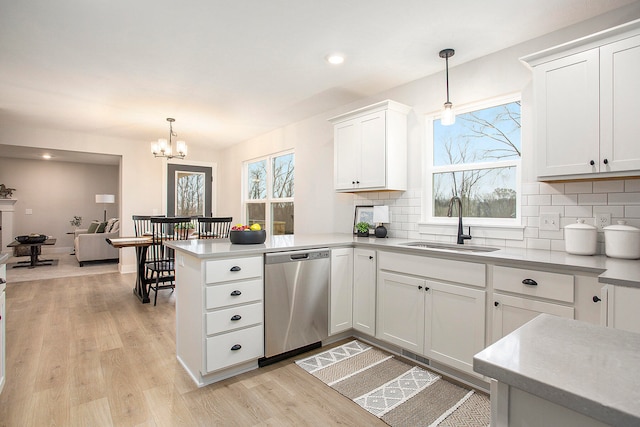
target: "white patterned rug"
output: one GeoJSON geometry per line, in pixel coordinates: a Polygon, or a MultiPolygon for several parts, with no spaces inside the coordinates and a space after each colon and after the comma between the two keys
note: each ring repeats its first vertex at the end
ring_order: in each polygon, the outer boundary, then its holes
{"type": "Polygon", "coordinates": [[[490,406],[489,399],[485,394],[448,382],[440,376],[426,369],[408,364],[379,349],[356,340],[343,345],[295,362],[297,365],[356,403],[391,426],[487,426],[490,422],[490,406]]]}

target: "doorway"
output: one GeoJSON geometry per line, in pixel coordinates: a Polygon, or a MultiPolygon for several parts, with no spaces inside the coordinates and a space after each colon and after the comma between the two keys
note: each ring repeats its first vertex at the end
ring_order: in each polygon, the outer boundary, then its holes
{"type": "Polygon", "coordinates": [[[167,216],[212,216],[212,168],[208,167],[189,165],[167,164],[167,216]]]}

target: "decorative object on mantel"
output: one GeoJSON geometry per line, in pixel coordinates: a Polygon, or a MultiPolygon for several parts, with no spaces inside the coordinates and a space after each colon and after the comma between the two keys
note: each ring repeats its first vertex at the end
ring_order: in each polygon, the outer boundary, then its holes
{"type": "Polygon", "coordinates": [[[187,147],[185,142],[180,140],[176,141],[176,154],[173,154],[172,149],[172,138],[177,137],[177,133],[174,132],[172,128],[172,124],[176,120],[173,118],[166,118],[170,126],[169,139],[160,139],[156,142],[151,142],[151,150],[154,157],[163,157],[169,159],[175,158],[184,159],[187,153],[187,147]]]}
{"type": "Polygon", "coordinates": [[[374,228],[374,221],[373,217],[374,207],[372,206],[356,206],[355,209],[353,234],[358,234],[358,236],[368,236],[374,228]],[[364,225],[361,225],[362,231],[358,227],[359,223],[364,223],[369,226],[365,231],[364,225]]]}
{"type": "Polygon", "coordinates": [[[373,222],[378,225],[375,229],[375,236],[378,238],[385,238],[387,235],[387,230],[383,224],[386,223],[390,223],[390,218],[389,207],[385,205],[381,206],[374,206],[373,211],[373,222]]]}
{"type": "Polygon", "coordinates": [[[80,227],[82,223],[82,217],[80,216],[74,216],[72,220],[70,222],[71,226],[75,227],[76,228],[80,227]]]}
{"type": "Polygon", "coordinates": [[[103,221],[105,222],[107,221],[106,216],[107,216],[107,212],[105,204],[111,204],[115,203],[115,195],[109,194],[96,194],[95,197],[95,202],[103,204],[104,212],[104,217],[103,221]]]}
{"type": "Polygon", "coordinates": [[[446,89],[447,99],[444,105],[441,117],[441,124],[445,126],[452,125],[455,123],[455,113],[453,109],[453,106],[449,99],[449,92],[448,69],[448,59],[455,54],[455,50],[448,48],[449,49],[444,49],[439,52],[439,57],[446,59],[446,89]]]}
{"type": "Polygon", "coordinates": [[[6,184],[0,184],[0,198],[6,199],[10,199],[12,196],[13,191],[17,191],[16,190],[15,188],[8,188],[4,185],[6,184]]]}

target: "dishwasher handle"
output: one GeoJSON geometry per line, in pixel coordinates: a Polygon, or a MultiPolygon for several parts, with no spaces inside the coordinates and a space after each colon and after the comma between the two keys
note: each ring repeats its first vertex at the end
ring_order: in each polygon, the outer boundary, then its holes
{"type": "Polygon", "coordinates": [[[265,265],[310,261],[324,259],[330,259],[331,251],[327,248],[320,248],[316,249],[311,249],[294,251],[265,253],[265,265]]]}
{"type": "Polygon", "coordinates": [[[290,260],[295,261],[301,260],[305,260],[309,259],[309,253],[302,253],[300,254],[291,254],[290,256],[290,260]]]}

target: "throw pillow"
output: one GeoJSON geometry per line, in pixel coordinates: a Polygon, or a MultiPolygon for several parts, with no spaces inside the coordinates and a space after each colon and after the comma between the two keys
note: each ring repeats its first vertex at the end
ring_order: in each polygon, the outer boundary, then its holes
{"type": "Polygon", "coordinates": [[[104,233],[106,228],[107,222],[101,222],[95,232],[96,233],[104,233]]]}
{"type": "Polygon", "coordinates": [[[113,233],[119,231],[119,227],[120,223],[119,220],[116,219],[116,220],[112,225],[110,232],[111,233],[113,233]]]}
{"type": "Polygon", "coordinates": [[[100,224],[99,222],[95,221],[89,225],[87,232],[88,233],[95,233],[98,228],[98,227],[100,224]]]}
{"type": "Polygon", "coordinates": [[[105,229],[105,233],[109,233],[112,231],[113,225],[117,220],[117,218],[112,218],[108,220],[105,229]]]}

